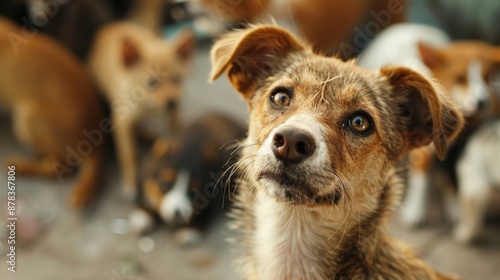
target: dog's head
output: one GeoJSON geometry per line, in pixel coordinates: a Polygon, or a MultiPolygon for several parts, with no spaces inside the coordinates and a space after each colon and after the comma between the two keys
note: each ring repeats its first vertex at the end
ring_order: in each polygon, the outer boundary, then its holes
{"type": "Polygon", "coordinates": [[[129,91],[134,101],[145,103],[145,108],[160,108],[169,111],[176,111],[181,95],[183,83],[187,74],[188,66],[194,47],[194,37],[190,31],[185,30],[179,34],[175,40],[171,42],[167,42],[152,37],[150,41],[136,41],[125,39],[122,43],[122,59],[125,71],[126,79],[130,86],[129,91]]]}
{"type": "Polygon", "coordinates": [[[247,176],[256,183],[257,189],[263,190],[275,200],[299,205],[318,206],[335,204],[345,196],[356,196],[369,203],[375,201],[393,164],[400,159],[410,150],[433,142],[439,155],[443,158],[449,141],[456,136],[463,123],[462,116],[448,100],[444,99],[438,87],[418,73],[404,67],[388,67],[375,74],[334,58],[323,57],[315,54],[286,30],[272,26],[256,26],[247,29],[232,32],[219,40],[212,49],[212,80],[226,72],[230,82],[248,104],[250,115],[248,147],[242,160],[246,162],[247,176]]]}
{"type": "Polygon", "coordinates": [[[156,213],[164,221],[171,225],[178,226],[190,223],[195,215],[199,214],[209,205],[209,199],[213,198],[218,195],[218,190],[214,189],[215,184],[206,184],[207,180],[208,172],[205,167],[210,165],[215,160],[219,148],[208,143],[204,143],[203,139],[192,139],[186,141],[195,141],[201,146],[200,150],[194,149],[192,144],[187,146],[183,142],[172,140],[158,139],[151,149],[145,169],[145,176],[141,186],[141,194],[139,198],[140,202],[156,213]]]}
{"type": "Polygon", "coordinates": [[[456,103],[463,114],[467,117],[477,117],[490,118],[492,113],[496,92],[500,91],[500,48],[492,46],[482,42],[472,41],[462,41],[453,43],[443,48],[434,48],[421,43],[418,47],[423,62],[431,69],[434,77],[442,83],[444,87],[448,90],[451,97],[456,103]]]}

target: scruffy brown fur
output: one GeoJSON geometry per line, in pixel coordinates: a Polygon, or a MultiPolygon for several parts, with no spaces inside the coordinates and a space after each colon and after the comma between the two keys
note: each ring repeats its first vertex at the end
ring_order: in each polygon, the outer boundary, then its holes
{"type": "Polygon", "coordinates": [[[254,26],[243,30],[231,32],[216,42],[212,50],[212,80],[226,72],[230,82],[246,101],[250,110],[248,139],[239,165],[243,174],[239,185],[233,227],[239,230],[241,239],[237,242],[242,254],[239,265],[248,279],[454,279],[436,272],[417,258],[409,248],[386,236],[386,222],[398,202],[401,189],[394,166],[409,150],[434,143],[438,154],[444,155],[449,141],[457,135],[463,124],[462,116],[433,83],[410,69],[399,67],[388,67],[375,74],[362,69],[351,63],[345,63],[336,58],[328,58],[314,54],[310,47],[302,43],[284,29],[272,26],[254,26]],[[314,136],[316,149],[310,157],[297,165],[276,160],[268,147],[275,144],[274,134],[285,126],[290,126],[298,130],[307,130],[314,136]],[[363,114],[371,125],[369,133],[357,135],[351,127],[351,116],[363,114]],[[279,108],[272,104],[271,96],[285,91],[290,98],[288,105],[279,108]]]}
{"type": "Polygon", "coordinates": [[[62,176],[67,173],[72,173],[75,165],[80,165],[80,177],[71,196],[71,205],[78,207],[85,205],[92,199],[100,180],[102,170],[103,132],[101,131],[101,140],[91,147],[79,147],[89,141],[83,133],[97,130],[104,116],[96,93],[89,78],[76,58],[69,51],[53,40],[41,34],[26,39],[22,30],[9,21],[0,18],[0,102],[13,111],[13,126],[16,137],[25,145],[34,149],[38,158],[13,157],[6,160],[7,164],[15,166],[17,174],[23,174],[50,177],[62,176]],[[68,150],[81,151],[81,164],[68,163],[68,150]]]}

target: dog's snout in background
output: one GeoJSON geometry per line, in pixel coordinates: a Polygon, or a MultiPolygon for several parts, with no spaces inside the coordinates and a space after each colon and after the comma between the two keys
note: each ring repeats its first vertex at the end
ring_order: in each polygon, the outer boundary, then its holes
{"type": "Polygon", "coordinates": [[[187,170],[179,170],[175,180],[170,190],[162,198],[159,213],[161,218],[166,222],[175,225],[180,225],[189,224],[193,214],[193,204],[188,194],[191,177],[190,179],[191,173],[187,170]]]}
{"type": "Polygon", "coordinates": [[[296,128],[292,126],[285,126],[282,127],[274,133],[272,144],[272,150],[277,159],[281,161],[285,164],[296,164],[300,163],[314,153],[316,144],[314,138],[307,132],[296,128]]]}

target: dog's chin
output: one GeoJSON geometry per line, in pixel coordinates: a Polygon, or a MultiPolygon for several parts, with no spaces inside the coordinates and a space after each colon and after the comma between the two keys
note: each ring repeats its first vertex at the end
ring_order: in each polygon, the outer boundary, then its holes
{"type": "MultiPolygon", "coordinates": [[[[258,185],[273,199],[277,202],[297,206],[316,207],[320,207],[336,205],[341,198],[341,192],[335,188],[333,191],[327,194],[319,194],[315,188],[299,177],[295,177],[285,172],[275,173],[277,172],[262,172],[258,174],[257,181],[258,185]]],[[[308,178],[305,175],[304,178],[308,178]]]]}

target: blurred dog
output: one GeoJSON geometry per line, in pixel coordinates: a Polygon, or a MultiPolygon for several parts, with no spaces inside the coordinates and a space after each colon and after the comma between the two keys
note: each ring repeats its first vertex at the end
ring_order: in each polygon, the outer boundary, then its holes
{"type": "MultiPolygon", "coordinates": [[[[228,198],[225,193],[230,193],[230,187],[219,188],[228,176],[223,176],[223,166],[230,165],[233,154],[226,146],[229,142],[243,139],[245,132],[243,127],[228,117],[212,114],[199,119],[191,124],[175,140],[157,139],[145,163],[145,167],[140,185],[138,201],[142,211],[136,211],[131,214],[131,222],[134,227],[141,231],[147,230],[152,226],[153,216],[158,217],[166,223],[179,229],[177,234],[180,244],[192,243],[199,239],[201,230],[210,222],[212,216],[221,211],[224,197],[228,198]]],[[[229,175],[232,170],[228,170],[224,175],[229,175]]]]}
{"type": "Polygon", "coordinates": [[[117,147],[125,193],[132,198],[136,192],[138,161],[136,137],[138,131],[147,130],[149,124],[153,123],[148,132],[153,140],[164,127],[168,127],[172,132],[179,128],[178,107],[181,96],[183,83],[186,77],[188,66],[194,46],[194,38],[189,31],[182,32],[175,41],[169,42],[163,41],[151,31],[134,23],[126,22],[118,22],[106,26],[99,32],[93,45],[89,60],[90,71],[95,81],[111,105],[112,119],[115,126],[114,136],[117,147]]]}
{"type": "Polygon", "coordinates": [[[476,132],[471,137],[457,163],[458,189],[461,215],[460,216],[458,225],[455,229],[455,237],[458,241],[465,242],[470,242],[480,233],[488,206],[494,201],[495,195],[498,202],[498,193],[494,190],[500,190],[500,168],[498,159],[500,155],[500,119],[495,121],[486,123],[476,132]]]}
{"type": "Polygon", "coordinates": [[[375,35],[389,25],[405,21],[406,0],[377,0],[373,1],[317,0],[300,1],[294,0],[252,0],[248,1],[236,0],[197,0],[206,8],[216,14],[217,19],[242,20],[253,22],[270,15],[278,19],[288,19],[292,20],[306,40],[312,44],[315,51],[332,55],[337,55],[345,59],[357,55],[375,35]]]}
{"type": "Polygon", "coordinates": [[[212,50],[212,80],[226,72],[231,84],[247,102],[250,112],[248,139],[240,164],[243,171],[233,215],[236,219],[234,227],[240,230],[241,238],[238,243],[243,254],[240,265],[248,279],[451,279],[434,271],[415,256],[408,248],[386,236],[386,220],[398,202],[402,187],[393,167],[408,151],[434,142],[438,155],[444,156],[448,142],[458,134],[463,122],[461,114],[431,81],[414,71],[403,67],[386,67],[377,72],[370,72],[349,63],[315,54],[287,31],[274,26],[256,26],[230,33],[217,41],[212,50]]]}
{"type": "Polygon", "coordinates": [[[109,123],[106,123],[95,91],[85,71],[76,58],[70,52],[53,40],[43,35],[26,38],[21,28],[6,20],[0,18],[0,58],[2,62],[0,68],[0,100],[12,110],[14,131],[18,139],[24,144],[34,149],[39,158],[30,158],[14,157],[7,160],[7,164],[14,165],[18,174],[28,174],[59,178],[66,173],[72,173],[75,168],[80,167],[80,177],[71,196],[71,204],[77,207],[85,205],[92,199],[100,181],[103,167],[102,158],[104,135],[109,128],[109,123]]]}
{"type": "Polygon", "coordinates": [[[437,158],[435,151],[432,147],[425,147],[412,151],[409,158],[410,164],[408,183],[408,189],[402,211],[402,218],[405,223],[415,226],[425,221],[428,207],[427,203],[430,185],[438,181],[442,188],[445,201],[445,209],[449,217],[456,220],[457,210],[453,185],[457,185],[453,174],[457,157],[471,132],[485,121],[499,114],[500,110],[493,82],[500,69],[500,49],[484,43],[475,41],[468,41],[450,42],[448,36],[438,29],[433,27],[415,24],[399,24],[391,27],[380,34],[360,57],[358,61],[358,65],[367,69],[375,70],[387,65],[402,65],[407,66],[439,81],[445,88],[450,99],[454,101],[466,118],[466,125],[451,147],[449,157],[443,162],[437,158]]]}

